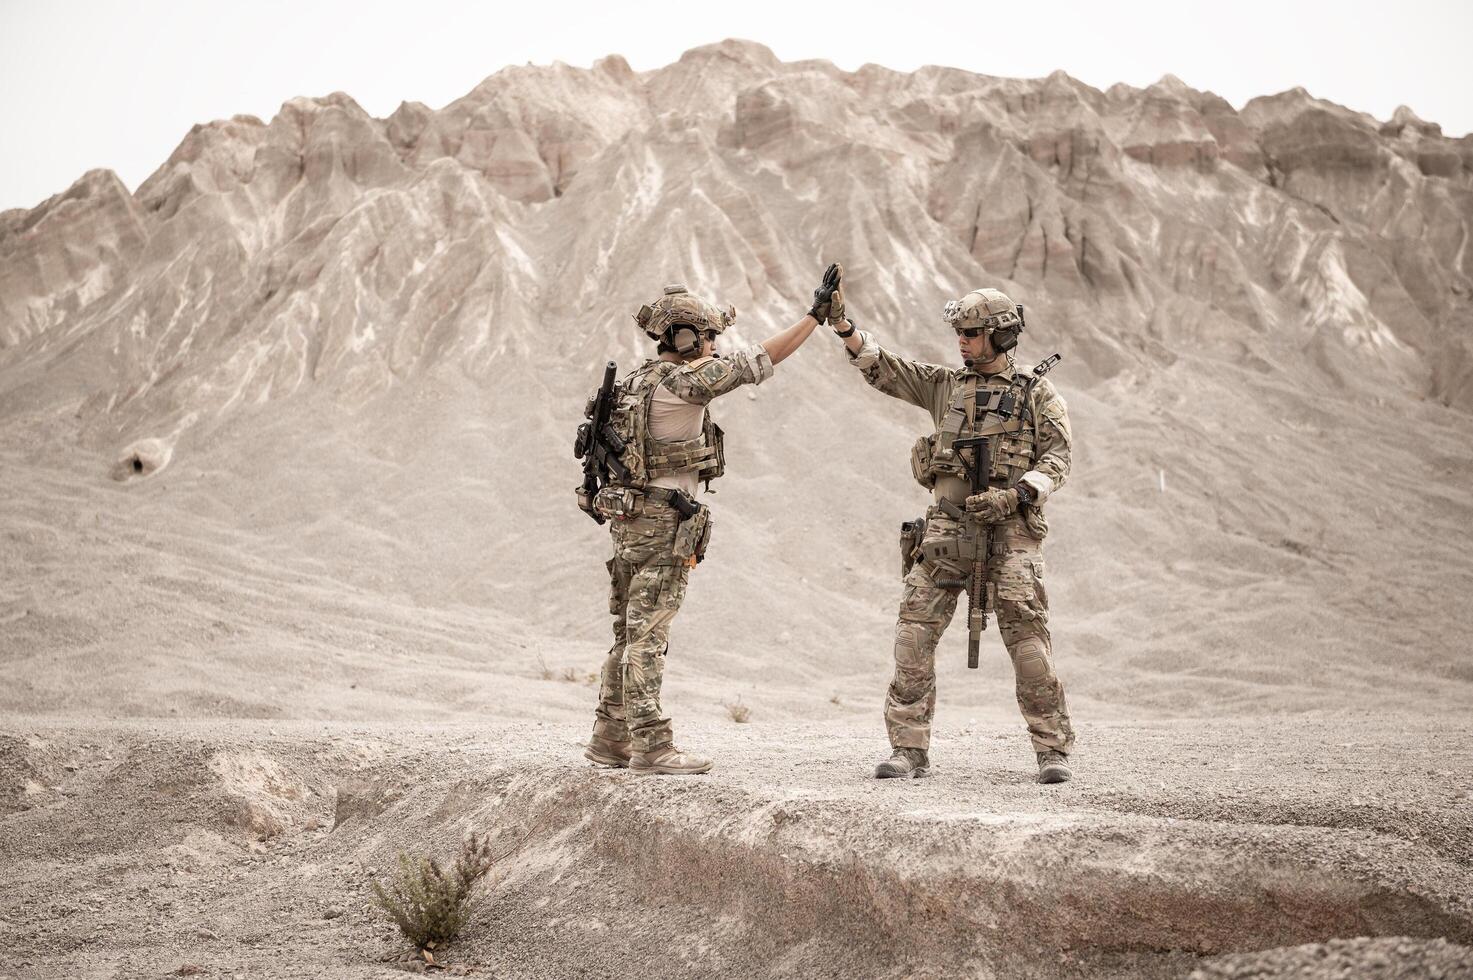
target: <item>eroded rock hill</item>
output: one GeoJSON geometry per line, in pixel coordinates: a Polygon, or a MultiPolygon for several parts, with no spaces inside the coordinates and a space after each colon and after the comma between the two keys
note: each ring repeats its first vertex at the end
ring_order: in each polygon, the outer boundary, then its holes
{"type": "Polygon", "coordinates": [[[27,366],[100,360],[87,375],[90,412],[150,419],[290,394],[312,380],[375,387],[450,360],[480,378],[533,351],[528,332],[579,345],[597,324],[630,351],[637,341],[623,314],[676,271],[758,317],[796,310],[822,255],[843,255],[853,272],[856,302],[872,322],[927,322],[939,297],[1001,279],[1085,346],[1078,357],[1097,378],[1158,365],[1167,352],[1140,349],[1152,340],[1178,351],[1199,344],[1256,346],[1261,337],[1319,353],[1323,370],[1363,371],[1362,348],[1408,391],[1473,408],[1468,378],[1473,139],[1451,140],[1404,108],[1385,124],[1296,90],[1252,101],[1241,111],[1170,76],[1144,90],[1118,85],[1102,93],[1059,72],[1040,80],[999,79],[936,67],[905,75],[872,66],[847,74],[824,62],[781,63],[760,45],[731,41],[691,51],[670,67],[637,74],[616,56],[585,70],[562,65],[504,69],[440,111],[407,102],[386,119],[373,119],[345,94],[289,101],[268,124],[248,116],[197,126],[135,195],[102,170],[29,211],[8,211],[0,222],[0,328],[7,409],[13,413],[27,366]]]}
{"type": "MultiPolygon", "coordinates": [[[[642,74],[612,56],[590,67],[506,68],[439,111],[411,102],[376,120],[344,94],[290,100],[270,122],[244,116],[197,126],[135,194],[101,170],[33,209],[0,214],[0,412],[9,545],[0,561],[17,648],[93,662],[138,648],[184,652],[261,593],[255,564],[268,553],[285,595],[319,574],[418,607],[462,604],[500,617],[485,639],[491,656],[518,657],[510,631],[591,650],[603,641],[598,531],[571,508],[570,430],[606,357],[626,367],[648,346],[628,316],[673,278],[740,310],[733,342],[752,343],[797,318],[824,263],[846,262],[850,309],[890,347],[933,361],[953,358],[937,312],[948,298],[994,283],[1028,305],[1022,358],[1065,353],[1055,379],[1069,400],[1079,446],[1075,478],[1054,502],[1053,588],[1076,669],[1098,696],[1188,709],[1205,701],[1316,703],[1331,690],[1468,692],[1466,653],[1454,639],[1473,625],[1455,597],[1473,588],[1470,421],[1473,404],[1473,146],[1402,110],[1385,123],[1293,90],[1234,107],[1175,78],[1100,91],[1066,76],[1004,80],[951,69],[841,71],[825,61],[783,63],[759,45],[727,40],[642,74]],[[220,587],[178,572],[176,534],[201,547],[220,587]],[[153,573],[79,587],[121,564],[153,573]],[[195,625],[182,633],[156,611],[172,609],[195,625]]],[[[864,389],[827,337],[818,336],[761,391],[722,402],[732,464],[711,584],[682,622],[723,637],[692,652],[698,677],[766,678],[800,702],[835,672],[883,673],[894,598],[893,523],[922,507],[904,455],[925,419],[864,389]],[[790,642],[806,645],[805,658],[776,658],[790,642]]],[[[289,624],[267,637],[251,616],[238,655],[265,644],[288,662],[310,642],[289,624]]],[[[29,667],[11,665],[21,698],[39,694],[29,667]]]]}

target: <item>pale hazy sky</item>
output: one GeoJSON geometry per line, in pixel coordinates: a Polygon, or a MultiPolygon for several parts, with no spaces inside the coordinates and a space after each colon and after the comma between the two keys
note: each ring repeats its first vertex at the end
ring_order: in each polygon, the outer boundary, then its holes
{"type": "Polygon", "coordinates": [[[161,164],[193,124],[243,113],[269,119],[288,98],[344,90],[374,115],[385,116],[406,99],[440,108],[504,65],[562,61],[583,67],[609,52],[623,54],[637,71],[668,64],[689,48],[731,36],[760,41],[784,59],[825,58],[848,70],[870,61],[903,71],[936,63],[999,76],[1039,77],[1059,68],[1100,89],[1119,81],[1143,87],[1169,72],[1240,107],[1250,98],[1294,87],[1385,119],[1402,103],[1457,137],[1473,129],[1473,2],[1339,0],[1335,3],[1241,0],[1232,3],[1140,2],[830,2],[555,2],[483,3],[272,0],[233,3],[167,0],[0,0],[0,208],[31,207],[96,166],[114,169],[132,189],[161,164]]]}

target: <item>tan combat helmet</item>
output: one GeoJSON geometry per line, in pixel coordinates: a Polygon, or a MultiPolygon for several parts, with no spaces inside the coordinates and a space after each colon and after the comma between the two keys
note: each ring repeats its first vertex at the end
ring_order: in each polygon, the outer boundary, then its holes
{"type": "Polygon", "coordinates": [[[685,284],[673,283],[663,287],[663,295],[653,304],[643,306],[635,316],[637,323],[651,339],[665,342],[681,356],[686,357],[699,351],[708,332],[720,334],[736,320],[735,307],[720,309],[689,292],[685,284]]]}
{"type": "Polygon", "coordinates": [[[983,327],[991,338],[993,349],[1000,353],[1014,348],[1024,325],[1021,306],[1015,304],[1001,291],[991,288],[982,288],[968,293],[961,299],[948,302],[943,310],[942,320],[957,329],[983,327]]]}

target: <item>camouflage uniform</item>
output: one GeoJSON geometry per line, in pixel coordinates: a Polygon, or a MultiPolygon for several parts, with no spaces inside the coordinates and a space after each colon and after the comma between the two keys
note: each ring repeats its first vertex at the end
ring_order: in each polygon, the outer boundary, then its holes
{"type": "Polygon", "coordinates": [[[610,610],[614,617],[614,642],[603,664],[594,735],[615,742],[630,742],[633,753],[649,752],[672,742],[671,722],[662,714],[659,698],[671,624],[685,596],[689,572],[710,533],[710,513],[704,506],[698,515],[681,522],[661,478],[694,472],[707,481],[722,474],[721,433],[705,414],[701,438],[675,442],[659,440],[648,429],[648,407],[655,387],[661,386],[689,405],[699,407],[746,384],[758,384],[772,376],[773,366],[764,348],[757,346],[725,356],[703,358],[683,364],[660,360],[648,360],[620,383],[620,409],[615,420],[631,450],[623,459],[632,468],[632,485],[611,485],[601,490],[594,505],[609,521],[615,554],[607,564],[611,580],[610,610]]]}
{"type": "Polygon", "coordinates": [[[995,444],[989,486],[1009,487],[1025,482],[1038,498],[1034,504],[992,526],[992,545],[988,567],[988,587],[1001,636],[1014,666],[1017,699],[1036,751],[1070,751],[1073,734],[1062,687],[1053,667],[1041,543],[1048,530],[1042,504],[1069,476],[1071,435],[1064,401],[1046,378],[1035,384],[1022,415],[1001,426],[986,410],[1012,382],[1017,371],[1010,356],[1003,372],[987,377],[969,368],[955,369],[909,361],[881,348],[868,333],[861,332],[862,347],[850,359],[875,389],[929,411],[937,432],[918,443],[913,463],[918,480],[933,490],[936,503],[928,509],[925,536],[914,553],[918,558],[906,573],[894,644],[895,672],[886,697],[885,720],[892,747],[928,750],[935,699],[935,649],[957,606],[961,588],[939,586],[937,582],[967,580],[971,563],[960,561],[958,542],[967,531],[959,516],[969,490],[965,480],[930,461],[943,436],[991,435],[995,444]]]}

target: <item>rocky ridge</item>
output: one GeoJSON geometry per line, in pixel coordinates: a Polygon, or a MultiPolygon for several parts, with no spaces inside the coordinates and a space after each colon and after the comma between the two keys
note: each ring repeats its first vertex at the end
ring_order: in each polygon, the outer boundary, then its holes
{"type": "Polygon", "coordinates": [[[620,315],[668,273],[679,271],[743,309],[771,318],[798,305],[818,255],[843,252],[855,273],[856,298],[876,322],[926,320],[937,299],[985,278],[1011,285],[1051,319],[1088,336],[1081,359],[1099,379],[1160,364],[1131,344],[1143,335],[1183,348],[1207,334],[1322,347],[1330,359],[1367,345],[1407,390],[1470,409],[1467,380],[1473,139],[1451,140],[1404,108],[1385,124],[1295,90],[1233,107],[1170,76],[1143,90],[1117,85],[1103,93],[1058,72],[1042,80],[1001,79],[933,67],[906,75],[871,66],[847,74],[824,62],[781,63],[760,45],[725,41],[643,74],[613,56],[586,70],[561,65],[504,69],[438,112],[410,102],[380,121],[343,94],[290,100],[268,124],[248,116],[197,126],[134,195],[107,172],[90,172],[62,195],[0,219],[0,335],[7,377],[100,350],[119,355],[89,379],[89,415],[154,420],[290,394],[312,380],[380,388],[406,373],[450,362],[483,379],[532,324],[602,324],[625,351],[636,344],[620,315]]]}

